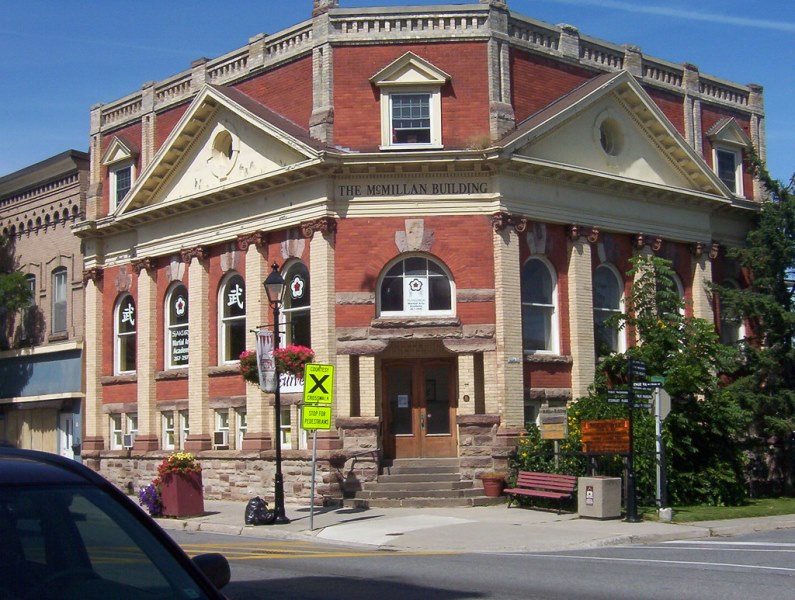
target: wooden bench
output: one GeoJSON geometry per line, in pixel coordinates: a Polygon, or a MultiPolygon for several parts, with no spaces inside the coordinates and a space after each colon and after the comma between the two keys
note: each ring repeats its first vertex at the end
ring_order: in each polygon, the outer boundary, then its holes
{"type": "Polygon", "coordinates": [[[515,487],[504,489],[503,492],[509,497],[508,508],[510,508],[512,502],[521,496],[557,499],[559,503],[558,514],[560,514],[562,501],[573,497],[577,482],[576,476],[526,471],[519,471],[515,487]]]}

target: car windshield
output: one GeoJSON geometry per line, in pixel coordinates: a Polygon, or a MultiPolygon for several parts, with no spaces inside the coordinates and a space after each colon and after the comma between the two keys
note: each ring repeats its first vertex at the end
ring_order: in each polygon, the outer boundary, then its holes
{"type": "Polygon", "coordinates": [[[124,507],[102,490],[87,486],[59,485],[56,489],[52,486],[0,488],[0,600],[16,600],[58,598],[118,600],[145,598],[149,600],[182,599],[198,600],[207,597],[201,587],[161,542],[124,507]]]}

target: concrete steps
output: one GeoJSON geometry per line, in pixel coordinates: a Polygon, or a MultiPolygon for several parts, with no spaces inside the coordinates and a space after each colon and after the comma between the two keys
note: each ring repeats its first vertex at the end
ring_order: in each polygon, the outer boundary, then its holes
{"type": "Polygon", "coordinates": [[[469,481],[461,481],[458,458],[444,458],[442,459],[398,459],[383,462],[377,481],[363,484],[362,489],[358,490],[353,497],[343,501],[346,506],[361,508],[377,507],[386,508],[407,507],[411,508],[477,506],[495,504],[502,502],[500,498],[484,497],[482,488],[469,481]]]}

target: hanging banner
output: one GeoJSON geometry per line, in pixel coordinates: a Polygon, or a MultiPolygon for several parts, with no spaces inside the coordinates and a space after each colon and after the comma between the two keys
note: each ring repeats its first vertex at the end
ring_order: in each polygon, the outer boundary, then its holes
{"type": "Polygon", "coordinates": [[[262,391],[270,393],[275,392],[276,388],[275,365],[272,354],[273,348],[273,332],[265,330],[258,330],[256,333],[256,350],[259,381],[262,391]]]}

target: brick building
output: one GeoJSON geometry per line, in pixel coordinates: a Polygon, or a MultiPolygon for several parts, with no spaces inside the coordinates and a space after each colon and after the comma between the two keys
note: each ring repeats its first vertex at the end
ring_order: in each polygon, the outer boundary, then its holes
{"type": "Polygon", "coordinates": [[[86,194],[88,187],[89,155],[72,149],[0,178],[0,230],[9,244],[4,250],[0,269],[6,272],[18,270],[25,274],[33,296],[33,303],[20,314],[0,313],[0,440],[20,447],[47,451],[79,459],[82,417],[84,317],[81,244],[71,231],[72,225],[84,216],[86,194]]]}
{"type": "MultiPolygon", "coordinates": [[[[629,290],[628,259],[635,253],[654,253],[672,260],[690,314],[714,320],[713,303],[704,282],[743,282],[724,250],[741,242],[759,196],[758,185],[742,169],[748,149],[765,156],[762,88],[735,84],[643,54],[640,49],[589,38],[570,25],[550,25],[511,12],[502,0],[467,5],[346,10],[335,1],[315,1],[312,18],[276,34],[254,36],[247,45],[216,59],[195,60],[191,69],[91,110],[91,185],[86,219],[75,228],[85,247],[87,370],[84,451],[93,466],[123,485],[146,483],[158,458],[176,447],[196,452],[203,462],[206,495],[237,498],[272,490],[274,436],[283,440],[287,497],[308,496],[308,442],[299,425],[300,384],[282,380],[282,431],[275,431],[273,398],[241,380],[236,360],[241,350],[254,348],[253,329],[270,326],[271,313],[262,285],[274,261],[290,285],[284,305],[281,342],[311,345],[320,363],[336,365],[332,431],[320,435],[321,497],[335,498],[377,477],[384,460],[399,457],[448,457],[457,460],[461,480],[471,481],[479,471],[503,466],[519,432],[543,405],[562,405],[583,394],[592,380],[598,352],[625,349],[625,335],[601,326],[629,290]]],[[[739,326],[725,323],[722,333],[728,340],[739,335],[739,326]]]]}

